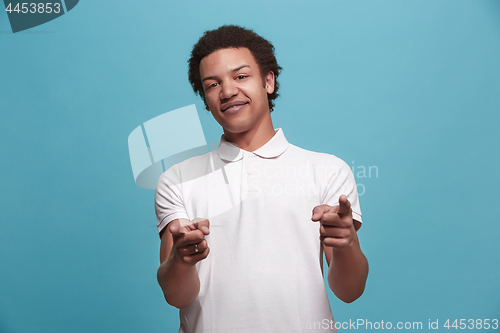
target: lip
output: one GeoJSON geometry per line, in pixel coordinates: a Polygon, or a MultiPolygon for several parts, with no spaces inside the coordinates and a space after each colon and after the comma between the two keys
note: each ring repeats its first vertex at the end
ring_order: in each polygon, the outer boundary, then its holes
{"type": "Polygon", "coordinates": [[[243,106],[247,104],[248,104],[248,102],[240,101],[232,101],[234,102],[229,102],[225,104],[222,105],[221,110],[223,112],[224,112],[230,109],[234,109],[236,111],[240,109],[243,106]]]}

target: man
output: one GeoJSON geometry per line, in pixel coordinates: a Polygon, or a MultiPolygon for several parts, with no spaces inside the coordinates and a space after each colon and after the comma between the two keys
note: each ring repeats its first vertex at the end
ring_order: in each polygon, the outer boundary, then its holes
{"type": "Polygon", "coordinates": [[[161,243],[158,280],[167,302],[180,309],[181,332],[294,332],[311,331],[334,332],[335,328],[323,280],[323,250],[329,264],[328,279],[330,288],[343,301],[352,302],[363,293],[368,272],[368,263],[360,248],[356,232],[361,227],[361,216],[354,177],[346,164],[334,156],[304,150],[288,143],[281,129],[274,129],[270,115],[277,93],[280,68],[275,59],[273,45],[251,31],[235,26],[223,26],[204,35],[193,48],[190,61],[189,78],[194,90],[204,99],[206,107],[222,127],[224,133],[217,151],[189,159],[167,170],[159,179],[155,199],[161,243]]]}

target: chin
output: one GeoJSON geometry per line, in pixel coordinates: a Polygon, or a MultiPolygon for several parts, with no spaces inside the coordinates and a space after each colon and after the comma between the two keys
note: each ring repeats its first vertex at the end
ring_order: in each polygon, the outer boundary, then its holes
{"type": "Polygon", "coordinates": [[[250,130],[252,126],[248,126],[244,124],[227,124],[223,125],[221,124],[225,131],[235,134],[238,134],[246,132],[250,130]]]}

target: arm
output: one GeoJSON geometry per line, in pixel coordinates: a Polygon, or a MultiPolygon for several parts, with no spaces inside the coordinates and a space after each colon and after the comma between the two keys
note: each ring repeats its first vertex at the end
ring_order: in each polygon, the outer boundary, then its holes
{"type": "Polygon", "coordinates": [[[180,220],[173,220],[165,229],[161,236],[160,255],[160,266],[157,273],[158,282],[163,292],[167,303],[180,309],[185,308],[195,300],[199,292],[200,286],[199,278],[195,265],[198,261],[205,259],[209,253],[209,249],[206,240],[203,238],[209,233],[208,229],[209,221],[205,220],[191,224],[187,226],[181,226],[180,220]]]}
{"type": "Polygon", "coordinates": [[[349,202],[345,196],[341,196],[339,200],[340,206],[331,207],[327,205],[316,206],[313,212],[313,221],[320,221],[321,225],[320,227],[321,241],[324,247],[326,259],[329,264],[328,278],[329,286],[338,298],[347,303],[353,302],[363,294],[368,273],[368,263],[360,247],[356,231],[361,226],[360,222],[352,219],[352,213],[349,202]]]}
{"type": "Polygon", "coordinates": [[[332,260],[329,263],[328,282],[331,289],[339,299],[347,303],[353,302],[363,294],[368,273],[368,263],[360,248],[359,241],[355,230],[353,230],[353,238],[349,245],[343,250],[337,250],[330,248],[332,260]]]}

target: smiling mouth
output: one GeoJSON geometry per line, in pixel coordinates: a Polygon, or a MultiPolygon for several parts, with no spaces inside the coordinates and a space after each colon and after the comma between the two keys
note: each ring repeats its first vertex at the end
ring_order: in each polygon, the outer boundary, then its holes
{"type": "Polygon", "coordinates": [[[243,107],[244,106],[248,104],[248,102],[232,102],[223,106],[221,109],[222,112],[231,111],[237,111],[243,107]]]}

